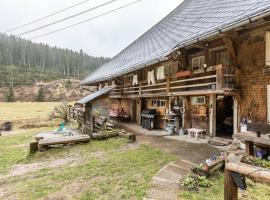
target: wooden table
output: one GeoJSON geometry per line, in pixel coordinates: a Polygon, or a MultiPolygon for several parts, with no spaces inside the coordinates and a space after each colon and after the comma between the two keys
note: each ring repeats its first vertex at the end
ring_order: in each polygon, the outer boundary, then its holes
{"type": "Polygon", "coordinates": [[[270,149],[270,138],[266,135],[261,135],[261,137],[257,137],[257,134],[253,132],[240,132],[242,133],[238,133],[233,136],[236,140],[237,139],[241,141],[244,141],[246,145],[246,153],[249,155],[254,155],[254,149],[253,151],[254,144],[255,144],[259,146],[269,147],[270,149]]]}

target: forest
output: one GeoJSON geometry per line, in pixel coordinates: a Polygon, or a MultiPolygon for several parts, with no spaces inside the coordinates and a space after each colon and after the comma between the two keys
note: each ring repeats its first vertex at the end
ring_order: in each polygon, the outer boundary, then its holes
{"type": "Polygon", "coordinates": [[[103,64],[110,60],[110,58],[100,57],[94,57],[86,54],[83,50],[77,51],[50,46],[46,44],[34,43],[28,40],[22,39],[15,36],[10,36],[0,33],[0,87],[3,86],[13,87],[15,85],[28,85],[40,81],[49,81],[62,78],[67,78],[82,79],[103,64]]]}

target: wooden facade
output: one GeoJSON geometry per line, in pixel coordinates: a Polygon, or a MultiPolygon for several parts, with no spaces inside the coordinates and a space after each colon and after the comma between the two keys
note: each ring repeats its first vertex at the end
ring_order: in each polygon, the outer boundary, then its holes
{"type": "Polygon", "coordinates": [[[175,52],[168,56],[166,60],[154,65],[145,67],[141,69],[117,78],[103,82],[99,82],[98,85],[115,85],[115,87],[109,95],[109,105],[108,109],[122,109],[130,115],[130,120],[135,121],[141,125],[141,119],[140,115],[143,109],[150,108],[154,108],[159,112],[160,116],[159,128],[162,128],[162,120],[165,114],[172,111],[172,101],[178,101],[179,105],[183,112],[181,126],[186,128],[195,127],[200,127],[207,130],[209,136],[216,136],[219,128],[218,120],[231,125],[231,130],[232,134],[239,131],[240,120],[244,117],[249,118],[252,123],[259,122],[263,123],[267,125],[267,85],[270,84],[270,75],[268,75],[266,63],[266,52],[267,40],[266,35],[270,29],[269,23],[264,21],[262,24],[255,22],[245,26],[226,33],[222,33],[214,38],[210,38],[182,48],[176,49],[175,52]],[[164,71],[165,77],[161,80],[157,80],[157,74],[160,67],[164,67],[164,71]],[[149,83],[147,75],[149,71],[154,71],[155,83],[149,83]],[[138,82],[134,84],[133,78],[136,74],[138,82]]]}

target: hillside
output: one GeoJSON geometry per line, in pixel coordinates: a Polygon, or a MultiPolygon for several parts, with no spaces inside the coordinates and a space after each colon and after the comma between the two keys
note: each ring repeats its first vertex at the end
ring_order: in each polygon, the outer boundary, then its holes
{"type": "MultiPolygon", "coordinates": [[[[14,86],[13,90],[14,92],[15,100],[25,102],[25,101],[29,102],[36,101],[39,93],[40,88],[43,88],[43,92],[44,96],[43,101],[51,102],[56,101],[76,101],[85,96],[89,94],[89,92],[80,88],[80,80],[64,79],[60,79],[62,80],[58,80],[44,83],[45,82],[39,82],[35,84],[31,85],[23,85],[25,86],[20,85],[14,86]]],[[[8,88],[0,87],[0,102],[5,102],[6,100],[6,95],[8,91],[8,88]]]]}
{"type": "Polygon", "coordinates": [[[13,36],[8,36],[0,33],[0,86],[4,86],[8,87],[16,85],[30,85],[40,81],[50,81],[62,78],[71,78],[82,79],[103,64],[109,61],[109,58],[89,56],[81,50],[78,52],[72,50],[55,47],[39,43],[39,44],[13,36]]]}

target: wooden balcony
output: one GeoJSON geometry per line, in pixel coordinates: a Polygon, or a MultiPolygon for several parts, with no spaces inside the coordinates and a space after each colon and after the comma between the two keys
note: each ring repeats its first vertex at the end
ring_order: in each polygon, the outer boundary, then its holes
{"type": "Polygon", "coordinates": [[[185,72],[181,73],[181,72],[172,77],[168,77],[167,79],[162,82],[159,82],[154,85],[149,85],[145,82],[140,82],[138,86],[118,86],[111,92],[110,97],[113,98],[120,98],[125,97],[129,98],[142,97],[164,96],[187,95],[214,94],[212,93],[221,94],[225,93],[238,90],[237,83],[237,77],[234,69],[230,69],[221,65],[210,67],[209,66],[206,70],[202,69],[197,70],[188,75],[185,72]]]}

